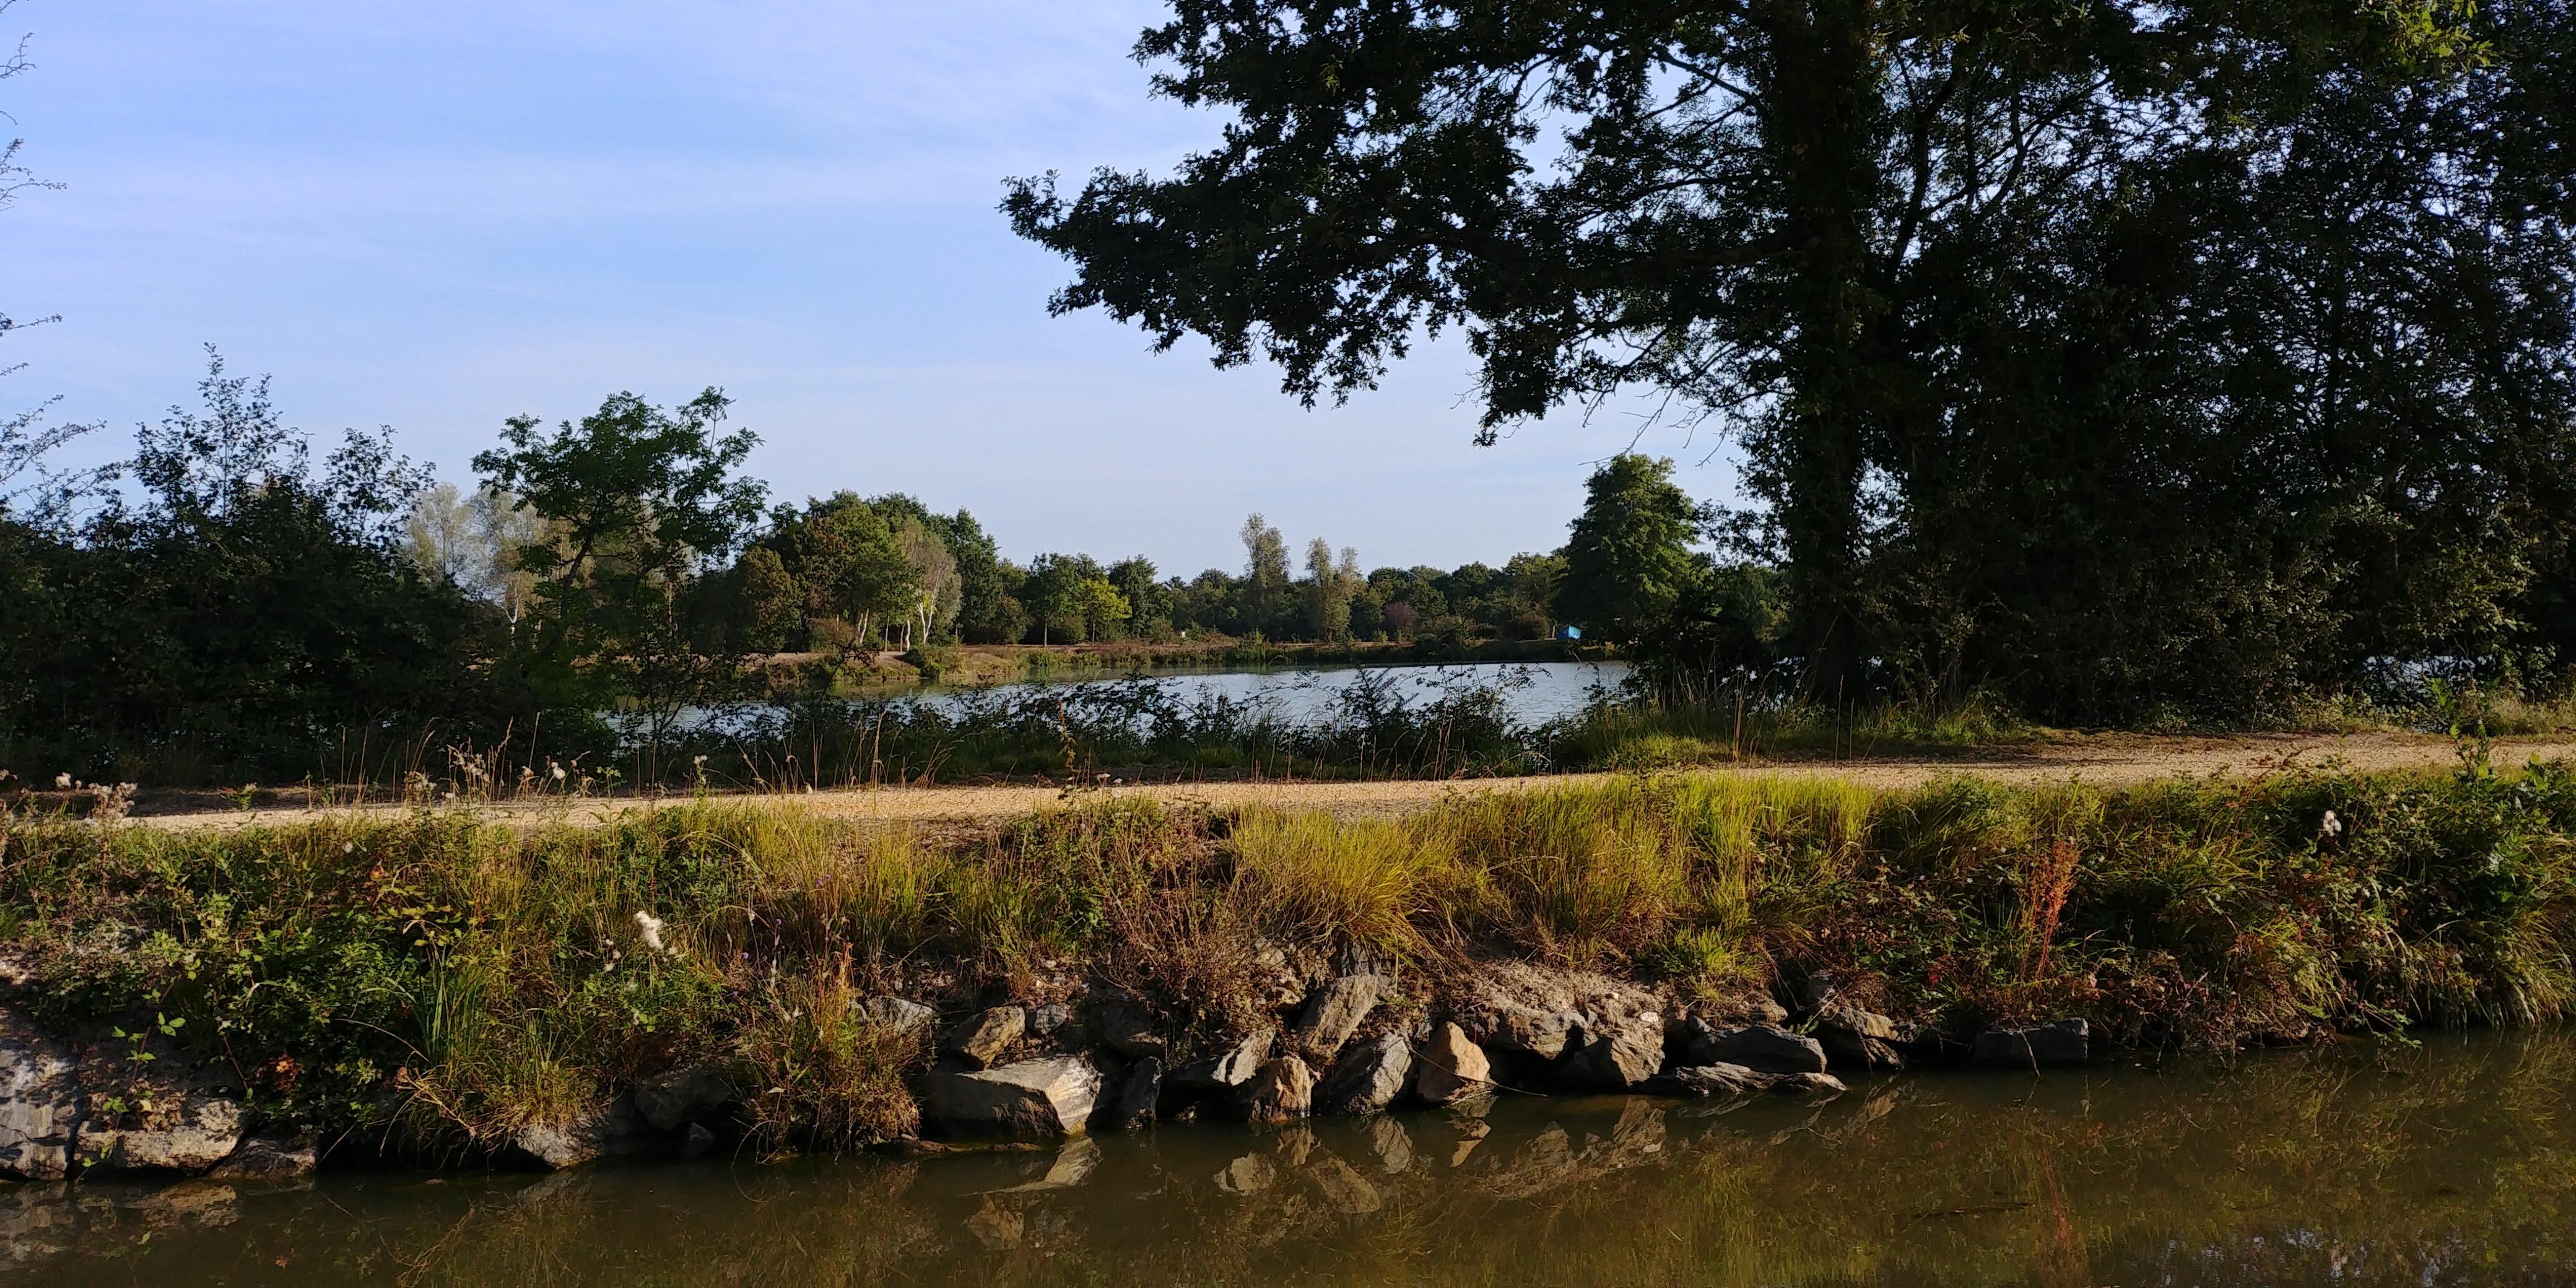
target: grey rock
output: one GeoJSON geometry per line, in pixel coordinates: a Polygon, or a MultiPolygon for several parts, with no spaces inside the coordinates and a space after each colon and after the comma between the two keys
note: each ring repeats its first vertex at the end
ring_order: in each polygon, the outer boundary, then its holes
{"type": "Polygon", "coordinates": [[[1052,1037],[1068,1023],[1071,1017],[1070,1009],[1062,1003],[1048,1003],[1030,1009],[1027,1014],[1026,1029],[1031,1036],[1039,1038],[1052,1037]]]}
{"type": "Polygon", "coordinates": [[[1163,1082],[1162,1062],[1158,1059],[1149,1056],[1133,1065],[1119,1081],[1114,1091],[1103,1100],[1095,1119],[1099,1126],[1108,1130],[1135,1130],[1153,1121],[1163,1082]]]}
{"type": "Polygon", "coordinates": [[[1506,1003],[1492,1003],[1481,1008],[1470,1017],[1475,1028],[1474,1037],[1478,1044],[1496,1051],[1530,1056],[1542,1060],[1557,1060],[1579,1036],[1584,1017],[1569,1010],[1548,1011],[1506,1003]]]}
{"type": "Polygon", "coordinates": [[[925,1030],[936,1023],[936,1013],[931,1007],[902,998],[886,995],[874,995],[857,1002],[855,1010],[863,1017],[882,1028],[900,1034],[925,1030]]]}
{"type": "Polygon", "coordinates": [[[1987,1028],[1975,1040],[1971,1059],[1980,1066],[2029,1069],[2083,1065],[2089,1058],[2089,1023],[2076,1017],[2033,1026],[1987,1028]]]}
{"type": "Polygon", "coordinates": [[[1100,1044],[1125,1059],[1138,1060],[1149,1058],[1160,1060],[1167,1056],[1168,1047],[1145,1007],[1129,998],[1113,998],[1100,1004],[1092,1010],[1086,1025],[1100,1044]]]}
{"type": "Polygon", "coordinates": [[[937,1126],[950,1134],[1025,1139],[1046,1139],[1085,1133],[1103,1082],[1100,1073],[1089,1061],[1077,1056],[1057,1056],[973,1072],[935,1072],[929,1080],[928,1117],[937,1126]]]}
{"type": "Polygon", "coordinates": [[[942,1054],[974,1069],[988,1068],[997,1062],[1025,1031],[1027,1016],[1023,1009],[1015,1006],[989,1008],[971,1017],[950,1033],[942,1044],[942,1054]]]}
{"type": "Polygon", "coordinates": [[[1485,1053],[1456,1023],[1443,1023],[1434,1029],[1429,1040],[1417,1054],[1413,1067],[1413,1087],[1415,1096],[1429,1105],[1447,1105],[1492,1091],[1490,1060],[1485,1053]]]}
{"type": "Polygon", "coordinates": [[[1337,1115],[1358,1115],[1384,1110],[1403,1094],[1414,1064],[1412,1044],[1403,1033],[1391,1031],[1355,1045],[1345,1047],[1319,1084],[1315,1104],[1318,1113],[1337,1115]]]}
{"type": "Polygon", "coordinates": [[[1904,1058],[1894,1045],[1906,1035],[1891,1018],[1850,1005],[1829,1000],[1817,1011],[1812,1034],[1826,1053],[1830,1067],[1871,1071],[1892,1071],[1904,1069],[1904,1058]]]}
{"type": "Polygon", "coordinates": [[[1256,1124],[1280,1124],[1304,1119],[1311,1114],[1315,1077],[1309,1065],[1295,1055],[1283,1055],[1265,1061],[1235,1092],[1231,1101],[1239,1117],[1256,1124]]]}
{"type": "Polygon", "coordinates": [[[621,1105],[608,1107],[567,1122],[534,1125],[520,1129],[508,1141],[511,1151],[528,1162],[558,1172],[603,1158],[638,1153],[647,1145],[639,1119],[621,1105]]]}
{"type": "Polygon", "coordinates": [[[684,1161],[694,1160],[707,1154],[717,1142],[716,1134],[702,1124],[692,1122],[686,1129],[679,1148],[679,1157],[684,1161]]]}
{"type": "Polygon", "coordinates": [[[206,1173],[237,1151],[245,1131],[239,1106],[230,1096],[198,1091],[183,1094],[173,1114],[153,1116],[156,1120],[144,1127],[95,1130],[84,1124],[77,1151],[85,1165],[112,1171],[206,1173]]]}
{"type": "Polygon", "coordinates": [[[1827,1052],[1820,1041],[1772,1025],[1762,1024],[1713,1028],[1697,1018],[1686,1022],[1676,1061],[1688,1065],[1732,1064],[1768,1073],[1824,1072],[1829,1066],[1827,1052]]]}
{"type": "Polygon", "coordinates": [[[636,1088],[632,1099],[637,1113],[656,1130],[670,1132],[724,1108],[734,1100],[734,1089],[722,1068],[711,1062],[698,1062],[671,1069],[636,1088]]]}
{"type": "Polygon", "coordinates": [[[1776,1093],[1801,1095],[1838,1094],[1847,1088],[1840,1081],[1820,1072],[1768,1073],[1729,1063],[1713,1063],[1677,1068],[1654,1080],[1647,1089],[1661,1093],[1700,1096],[1776,1093]]]}
{"type": "Polygon", "coordinates": [[[1303,1016],[1294,1032],[1296,1045],[1318,1060],[1330,1060],[1342,1049],[1383,997],[1391,981],[1377,974],[1346,975],[1331,981],[1308,998],[1303,1016]]]}
{"type": "Polygon", "coordinates": [[[1264,1029],[1247,1036],[1231,1048],[1217,1055],[1194,1062],[1174,1071],[1166,1080],[1167,1089],[1182,1095],[1195,1095],[1238,1087],[1250,1079],[1269,1054],[1275,1039],[1275,1031],[1264,1029]]]}
{"type": "Polygon", "coordinates": [[[70,1172],[80,1101],[77,1063],[69,1047],[47,1037],[6,1008],[0,1006],[0,1177],[28,1180],[63,1180],[70,1172]]]}
{"type": "Polygon", "coordinates": [[[235,1152],[214,1168],[210,1175],[219,1179],[256,1180],[289,1180],[311,1175],[318,1167],[318,1153],[315,1145],[309,1138],[285,1139],[254,1137],[243,1141],[235,1152]]]}
{"type": "Polygon", "coordinates": [[[1607,1020],[1584,1028],[1558,1076],[1570,1086],[1590,1091],[1619,1092],[1633,1088],[1653,1077],[1663,1063],[1663,1035],[1659,1018],[1650,1013],[1624,1019],[1607,1020]]]}

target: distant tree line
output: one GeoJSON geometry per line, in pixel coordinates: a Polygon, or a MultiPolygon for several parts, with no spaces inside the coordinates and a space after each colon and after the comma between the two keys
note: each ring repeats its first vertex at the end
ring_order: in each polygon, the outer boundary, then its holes
{"type": "Polygon", "coordinates": [[[1015,564],[969,512],[937,513],[912,496],[840,494],[779,506],[740,467],[757,438],[726,425],[729,402],[715,389],[670,409],[621,393],[575,422],[514,418],[463,489],[393,452],[391,430],[352,432],[318,457],[309,435],[282,423],[264,381],[232,376],[213,354],[197,406],[138,428],[134,456],[103,472],[43,474],[32,438],[16,438],[28,467],[0,506],[0,767],[25,774],[201,782],[291,774],[354,777],[437,759],[437,749],[512,743],[565,758],[645,747],[646,769],[690,711],[758,695],[775,676],[755,663],[773,654],[929,653],[952,644],[1415,640],[1440,648],[1549,634],[1564,558],[1522,554],[1502,566],[1360,570],[1356,553],[1315,539],[1297,564],[1282,533],[1257,514],[1244,524],[1245,566],[1164,578],[1148,559],[1049,553],[1015,564]]]}

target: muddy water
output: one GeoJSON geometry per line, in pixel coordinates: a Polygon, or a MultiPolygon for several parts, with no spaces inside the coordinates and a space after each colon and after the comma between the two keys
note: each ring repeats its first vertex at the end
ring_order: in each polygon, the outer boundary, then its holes
{"type": "Polygon", "coordinates": [[[1272,1131],[1192,1126],[1037,1153],[802,1161],[761,1166],[715,1158],[554,1176],[331,1174],[300,1188],[175,1185],[0,1188],[0,1283],[53,1285],[153,1283],[678,1284],[1050,1284],[2331,1285],[2566,1284],[2576,1272],[2576,1037],[2551,1034],[2437,1039],[2418,1049],[2361,1048],[2029,1078],[1932,1075],[1866,1085],[1825,1107],[1620,1099],[1496,1102],[1480,1114],[1427,1113],[1272,1131]]]}

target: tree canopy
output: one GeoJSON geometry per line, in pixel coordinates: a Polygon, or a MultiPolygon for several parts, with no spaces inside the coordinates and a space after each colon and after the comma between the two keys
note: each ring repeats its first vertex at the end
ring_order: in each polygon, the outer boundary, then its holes
{"type": "Polygon", "coordinates": [[[1759,511],[1751,552],[1784,574],[1793,652],[1812,686],[1852,681],[1933,692],[1999,683],[2043,711],[2100,714],[2265,698],[2353,676],[2379,659],[2544,652],[2540,565],[2565,566],[2571,476],[2569,227],[2576,212],[2576,41],[2565,0],[2462,6],[2086,0],[1980,4],[1821,0],[1567,4],[1529,0],[1183,0],[1139,43],[1157,94],[1225,116],[1217,143],[1163,176],[1103,170],[1070,195],[1050,176],[1015,181],[1003,206],[1018,230],[1074,262],[1055,309],[1102,308],[1169,344],[1203,336],[1223,366],[1268,358],[1301,400],[1365,389],[1421,335],[1462,326],[1479,364],[1484,429],[1640,389],[1740,437],[1759,511]]]}

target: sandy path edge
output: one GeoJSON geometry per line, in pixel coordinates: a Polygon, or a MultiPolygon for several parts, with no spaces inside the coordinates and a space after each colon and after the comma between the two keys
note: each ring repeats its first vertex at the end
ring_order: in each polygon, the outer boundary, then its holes
{"type": "MultiPolygon", "coordinates": [[[[2458,748],[2449,740],[2384,734],[2256,735],[2226,738],[2161,738],[2130,735],[2064,737],[2022,747],[1941,758],[1871,758],[1777,762],[1681,770],[1675,773],[1745,777],[1831,777],[1881,789],[1918,786],[1945,775],[1966,774],[2015,783],[2077,781],[2116,786],[2161,778],[2259,774],[2289,767],[2341,767],[2359,771],[2448,768],[2458,763],[2458,748]]],[[[1143,798],[1221,808],[1258,804],[1347,815],[1398,814],[1428,808],[1456,795],[1604,781],[1617,774],[1588,773],[1460,780],[1418,780],[1211,782],[1121,785],[1073,794],[1073,799],[1143,798]]],[[[794,805],[823,815],[863,820],[987,822],[1021,816],[1064,804],[1068,793],[1042,786],[938,786],[837,790],[794,795],[725,796],[723,800],[794,805]]],[[[171,830],[223,830],[395,812],[399,805],[197,812],[137,818],[135,824],[171,830]]],[[[486,817],[517,824],[594,823],[651,803],[632,799],[558,799],[490,803],[477,808],[486,817]]],[[[2534,758],[2576,757],[2576,738],[2519,738],[2495,742],[2492,763],[2511,768],[2534,758]]]]}

